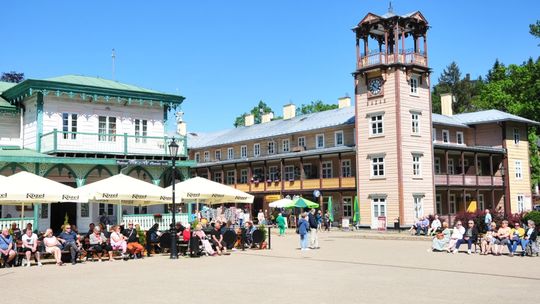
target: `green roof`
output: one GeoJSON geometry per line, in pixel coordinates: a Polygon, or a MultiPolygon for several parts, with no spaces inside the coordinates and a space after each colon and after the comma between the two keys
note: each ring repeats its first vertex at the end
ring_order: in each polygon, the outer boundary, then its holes
{"type": "Polygon", "coordinates": [[[42,79],[49,81],[79,85],[89,86],[103,88],[121,90],[138,92],[145,93],[156,93],[163,94],[160,92],[136,86],[115,81],[97,77],[93,77],[77,75],[64,75],[64,76],[42,79]]]}
{"type": "Polygon", "coordinates": [[[6,82],[0,81],[0,93],[1,93],[14,86],[18,84],[16,83],[6,82]]]}
{"type": "Polygon", "coordinates": [[[38,151],[27,149],[21,149],[18,147],[0,147],[0,157],[10,156],[23,157],[51,157],[51,156],[37,152],[38,151]]]}

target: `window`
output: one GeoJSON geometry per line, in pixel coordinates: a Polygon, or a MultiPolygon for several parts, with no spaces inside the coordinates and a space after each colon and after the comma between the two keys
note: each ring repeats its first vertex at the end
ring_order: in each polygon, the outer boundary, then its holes
{"type": "Polygon", "coordinates": [[[316,148],[318,149],[323,148],[325,147],[324,138],[324,134],[317,134],[316,137],[316,148]]]}
{"type": "Polygon", "coordinates": [[[375,157],[371,159],[372,170],[371,175],[372,178],[377,177],[383,177],[384,175],[384,157],[375,157]]]}
{"type": "Polygon", "coordinates": [[[145,120],[135,119],[135,142],[138,143],[140,142],[145,143],[147,142],[146,135],[147,137],[147,120],[145,120]],[[140,138],[141,135],[144,138],[140,138]]]}
{"type": "Polygon", "coordinates": [[[294,166],[285,166],[284,169],[284,178],[286,181],[290,181],[294,180],[294,166]]]}
{"type": "Polygon", "coordinates": [[[517,197],[517,210],[519,214],[525,210],[524,201],[524,195],[522,194],[518,194],[517,197]]]}
{"type": "Polygon", "coordinates": [[[227,159],[232,160],[230,159],[234,159],[234,149],[231,147],[227,149],[227,159]]]}
{"type": "Polygon", "coordinates": [[[275,142],[271,141],[272,142],[268,142],[268,154],[274,154],[275,152],[275,142]]]}
{"type": "Polygon", "coordinates": [[[442,139],[443,143],[449,143],[450,140],[449,135],[449,131],[447,130],[442,130],[442,139]]]}
{"type": "Polygon", "coordinates": [[[378,197],[372,199],[373,208],[374,208],[373,212],[373,216],[376,217],[382,216],[386,216],[386,198],[378,197]]]}
{"type": "Polygon", "coordinates": [[[47,219],[49,216],[49,204],[45,203],[46,204],[41,204],[41,214],[40,214],[42,219],[47,219]]]}
{"type": "Polygon", "coordinates": [[[214,172],[213,177],[213,181],[215,182],[222,183],[222,172],[214,172]]]}
{"type": "Polygon", "coordinates": [[[83,218],[88,218],[89,216],[89,209],[90,211],[89,203],[81,203],[80,206],[80,216],[83,218]]]}
{"type": "Polygon", "coordinates": [[[343,146],[344,144],[344,138],[343,131],[337,131],[334,133],[335,137],[335,146],[343,146]]]}
{"type": "Polygon", "coordinates": [[[456,174],[455,173],[454,166],[454,160],[452,159],[448,159],[447,168],[447,174],[452,175],[456,174]]]}
{"type": "Polygon", "coordinates": [[[209,151],[205,151],[204,154],[204,161],[207,162],[210,160],[209,153],[209,151]]]}
{"type": "Polygon", "coordinates": [[[282,152],[289,152],[290,150],[290,143],[289,139],[285,139],[283,140],[282,141],[282,152]]]}
{"type": "Polygon", "coordinates": [[[422,173],[421,172],[421,166],[420,155],[413,155],[412,157],[413,175],[415,177],[421,177],[422,173]]]}
{"type": "Polygon", "coordinates": [[[456,143],[460,145],[464,145],[464,137],[463,132],[458,131],[457,133],[456,131],[456,143]]]}
{"type": "Polygon", "coordinates": [[[469,164],[468,159],[464,159],[463,164],[462,163],[461,158],[458,162],[458,166],[460,171],[459,174],[464,174],[468,168],[469,166],[469,164]]]}
{"type": "Polygon", "coordinates": [[[483,175],[483,170],[482,161],[479,159],[478,158],[477,165],[477,175],[483,175]]]}
{"type": "Polygon", "coordinates": [[[235,171],[233,170],[229,170],[228,172],[227,170],[226,183],[228,185],[233,185],[235,182],[235,171]]]}
{"type": "Polygon", "coordinates": [[[432,141],[435,142],[437,141],[437,130],[438,129],[434,128],[432,130],[432,141]]]}
{"type": "Polygon", "coordinates": [[[439,157],[435,157],[434,160],[434,168],[435,174],[441,174],[441,159],[439,157]]]}
{"type": "Polygon", "coordinates": [[[413,196],[414,210],[415,214],[415,218],[417,218],[417,219],[423,216],[423,200],[422,196],[413,196]]]}
{"type": "Polygon", "coordinates": [[[419,116],[420,118],[420,114],[418,113],[413,113],[411,114],[412,132],[413,134],[418,135],[420,132],[419,125],[420,121],[419,116]]]}
{"type": "Polygon", "coordinates": [[[98,121],[98,134],[99,132],[98,139],[100,141],[116,141],[116,136],[114,136],[116,133],[116,117],[103,116],[99,116],[98,121]]]}
{"type": "Polygon", "coordinates": [[[353,197],[343,197],[343,216],[346,217],[352,217],[353,213],[352,198],[353,197]]]}
{"type": "Polygon", "coordinates": [[[418,77],[414,76],[410,78],[410,93],[414,95],[417,95],[418,93],[418,89],[417,91],[418,85],[418,77]]]}
{"type": "Polygon", "coordinates": [[[332,165],[333,165],[332,161],[324,161],[326,162],[322,162],[322,178],[332,178],[333,176],[333,170],[332,165]]]}
{"type": "Polygon", "coordinates": [[[262,181],[264,178],[264,172],[262,168],[258,167],[253,169],[253,180],[260,181],[262,181]]]}
{"type": "Polygon", "coordinates": [[[373,136],[382,135],[384,131],[383,128],[383,115],[381,114],[379,115],[375,115],[371,116],[370,121],[371,126],[370,127],[370,135],[373,136]]]}
{"type": "Polygon", "coordinates": [[[99,215],[104,215],[102,214],[107,213],[108,216],[110,216],[114,215],[114,205],[112,204],[108,204],[100,203],[99,206],[99,215]]]}
{"type": "Polygon", "coordinates": [[[518,179],[522,179],[522,164],[520,160],[516,160],[515,163],[515,178],[518,179]]]}
{"type": "Polygon", "coordinates": [[[200,153],[198,152],[194,154],[194,159],[196,162],[200,162],[200,153]]]}
{"type": "Polygon", "coordinates": [[[258,143],[256,144],[254,144],[254,149],[253,154],[254,152],[254,157],[259,157],[260,155],[260,144],[258,143]]]}
{"type": "Polygon", "coordinates": [[[304,147],[304,148],[306,147],[305,138],[304,136],[300,137],[298,139],[298,146],[300,147],[304,147]]]}
{"type": "Polygon", "coordinates": [[[278,167],[276,166],[270,166],[269,169],[269,180],[272,181],[279,181],[279,176],[278,167]]]}
{"type": "Polygon", "coordinates": [[[484,196],[483,194],[479,194],[478,197],[478,208],[479,210],[483,210],[485,209],[484,200],[484,196]]]}
{"type": "Polygon", "coordinates": [[[436,213],[440,215],[442,212],[442,204],[441,206],[442,199],[440,194],[437,194],[436,197],[436,213]]]}
{"type": "Polygon", "coordinates": [[[247,158],[247,147],[248,146],[244,145],[242,146],[241,146],[240,150],[241,158],[247,158]]]}
{"type": "Polygon", "coordinates": [[[343,160],[341,161],[342,177],[351,177],[352,175],[351,165],[351,161],[349,160],[343,160]]]}
{"type": "Polygon", "coordinates": [[[66,139],[70,138],[71,139],[76,139],[76,133],[68,133],[71,132],[77,132],[77,123],[78,115],[76,114],[62,113],[62,117],[63,125],[62,129],[63,131],[63,138],[66,139]]]}
{"type": "Polygon", "coordinates": [[[519,144],[520,140],[520,135],[519,128],[514,128],[513,131],[514,144],[519,144]]]}
{"type": "Polygon", "coordinates": [[[449,213],[451,214],[455,214],[456,212],[456,201],[454,193],[449,196],[449,213]]]}
{"type": "Polygon", "coordinates": [[[148,210],[147,206],[141,206],[143,207],[135,206],[134,209],[134,214],[148,214],[148,210]]]}
{"type": "Polygon", "coordinates": [[[221,159],[221,150],[216,150],[215,153],[215,159],[216,161],[220,161],[221,159]]]}
{"type": "Polygon", "coordinates": [[[246,184],[248,181],[248,169],[241,169],[240,172],[240,181],[238,181],[242,184],[246,184]]]}

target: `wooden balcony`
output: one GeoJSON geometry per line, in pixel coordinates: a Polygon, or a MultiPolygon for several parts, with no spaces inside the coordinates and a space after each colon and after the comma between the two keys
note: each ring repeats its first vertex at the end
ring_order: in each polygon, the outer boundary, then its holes
{"type": "Polygon", "coordinates": [[[464,176],[460,174],[456,175],[437,174],[435,177],[435,186],[470,186],[474,187],[481,186],[503,186],[503,177],[499,176],[484,176],[466,175],[464,176]]]}
{"type": "Polygon", "coordinates": [[[360,69],[371,66],[378,65],[386,65],[398,63],[411,65],[414,64],[414,65],[427,66],[427,60],[425,55],[421,53],[414,52],[413,50],[405,50],[407,51],[400,50],[396,61],[393,53],[387,55],[383,52],[377,52],[369,53],[361,57],[357,64],[357,68],[360,69]]]}
{"type": "Polygon", "coordinates": [[[254,182],[250,184],[236,184],[235,188],[242,191],[255,193],[260,192],[280,192],[283,186],[283,191],[308,190],[313,190],[317,189],[322,190],[326,189],[355,188],[356,186],[356,177],[345,177],[341,179],[341,188],[340,185],[339,178],[332,178],[322,179],[322,188],[320,179],[307,179],[302,181],[298,180],[291,180],[266,182],[254,182]]]}

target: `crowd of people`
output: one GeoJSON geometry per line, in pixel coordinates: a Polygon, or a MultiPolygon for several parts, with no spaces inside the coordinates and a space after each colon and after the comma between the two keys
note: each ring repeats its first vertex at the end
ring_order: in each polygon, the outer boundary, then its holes
{"type": "Polygon", "coordinates": [[[506,248],[510,257],[517,255],[518,246],[521,247],[520,256],[531,255],[539,256],[539,248],[537,240],[538,230],[534,221],[530,220],[524,225],[518,221],[511,223],[507,220],[502,220],[499,227],[493,220],[489,210],[486,209],[483,222],[483,227],[477,227],[477,223],[471,219],[466,221],[466,225],[460,220],[456,221],[454,227],[450,228],[447,222],[441,222],[436,214],[431,222],[426,218],[421,218],[411,229],[417,234],[423,233],[429,236],[433,236],[431,248],[427,251],[457,253],[462,245],[467,244],[467,254],[471,254],[479,249],[481,255],[490,255],[501,256],[506,248]]]}

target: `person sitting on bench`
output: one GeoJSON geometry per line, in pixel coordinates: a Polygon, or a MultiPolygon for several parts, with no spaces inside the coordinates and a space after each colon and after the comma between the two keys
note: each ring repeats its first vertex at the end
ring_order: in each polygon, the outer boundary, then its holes
{"type": "Polygon", "coordinates": [[[111,246],[107,243],[107,239],[101,231],[100,227],[94,227],[93,233],[89,237],[90,248],[94,251],[93,255],[98,257],[99,261],[102,262],[102,254],[107,252],[109,256],[109,261],[114,261],[113,256],[113,251],[111,246]]]}
{"type": "Polygon", "coordinates": [[[74,232],[71,229],[71,225],[67,224],[66,226],[65,224],[64,230],[58,237],[58,241],[63,244],[63,249],[67,251],[70,251],[71,255],[71,262],[74,266],[77,262],[77,257],[79,253],[79,247],[80,243],[78,239],[78,235],[74,232]]]}
{"type": "Polygon", "coordinates": [[[34,254],[36,261],[38,266],[42,266],[42,263],[40,261],[40,254],[37,248],[38,239],[36,234],[32,232],[32,228],[27,228],[26,232],[25,233],[22,237],[22,249],[25,254],[26,258],[26,267],[30,267],[31,263],[31,255],[34,254]]]}
{"type": "Polygon", "coordinates": [[[139,243],[139,239],[137,231],[134,227],[133,223],[129,221],[128,225],[128,229],[124,229],[123,234],[127,239],[127,252],[128,250],[131,255],[133,255],[133,259],[142,258],[142,252],[144,251],[144,247],[139,243]]]}
{"type": "Polygon", "coordinates": [[[60,266],[64,265],[61,259],[62,253],[60,248],[61,244],[57,238],[53,235],[53,231],[50,228],[45,231],[43,242],[45,247],[45,251],[48,253],[53,255],[56,261],[56,265],[60,266]]]}
{"type": "Polygon", "coordinates": [[[2,233],[0,236],[0,254],[3,260],[6,267],[11,267],[16,256],[16,252],[14,250],[14,240],[13,236],[9,234],[9,232],[8,228],[4,228],[3,230],[2,228],[2,233]]]}
{"type": "Polygon", "coordinates": [[[206,235],[202,229],[202,225],[201,224],[197,224],[193,236],[199,238],[207,254],[213,256],[217,255],[217,254],[213,249],[206,235]]]}
{"type": "Polygon", "coordinates": [[[226,252],[227,251],[225,242],[223,240],[223,236],[221,233],[221,223],[222,222],[218,221],[214,224],[214,228],[211,232],[211,241],[216,250],[219,255],[226,252]]]}
{"type": "Polygon", "coordinates": [[[146,236],[146,244],[147,256],[150,257],[150,253],[155,249],[153,248],[158,242],[159,244],[159,238],[162,234],[159,230],[159,225],[160,224],[156,223],[147,231],[146,236]]]}
{"type": "Polygon", "coordinates": [[[478,229],[477,229],[473,220],[469,220],[468,223],[468,227],[466,228],[462,238],[457,240],[455,248],[452,253],[457,253],[461,244],[463,243],[467,243],[468,248],[467,253],[471,255],[471,252],[472,244],[477,242],[478,236],[478,229]]]}
{"type": "Polygon", "coordinates": [[[110,244],[113,250],[121,250],[121,254],[123,259],[126,259],[127,245],[126,238],[125,236],[121,234],[119,225],[114,225],[111,229],[111,231],[110,244]]]}
{"type": "Polygon", "coordinates": [[[250,248],[253,246],[253,233],[256,229],[253,223],[254,222],[249,221],[247,222],[246,223],[246,237],[245,242],[249,249],[250,248]]]}

